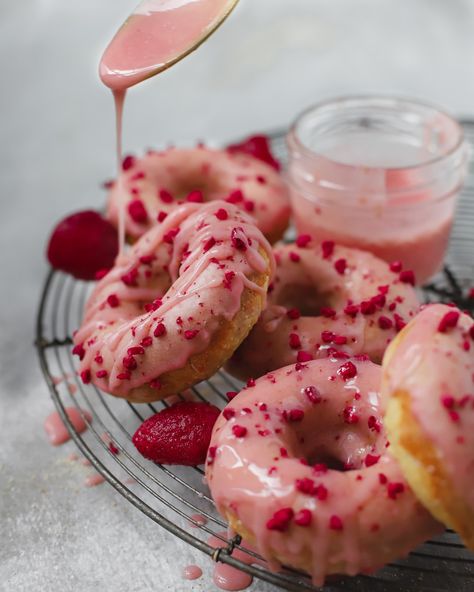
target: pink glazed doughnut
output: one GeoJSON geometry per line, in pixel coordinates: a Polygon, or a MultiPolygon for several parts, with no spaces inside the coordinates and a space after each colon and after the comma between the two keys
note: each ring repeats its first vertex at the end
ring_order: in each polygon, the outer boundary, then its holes
{"type": "Polygon", "coordinates": [[[275,279],[270,287],[267,307],[247,339],[242,344],[228,363],[229,372],[240,378],[257,377],[275,369],[295,362],[333,355],[336,350],[341,357],[365,353],[376,363],[381,362],[386,347],[404,325],[414,316],[420,305],[413,286],[414,278],[410,272],[402,272],[397,263],[390,265],[367,252],[336,245],[332,242],[315,243],[308,235],[301,235],[294,244],[275,247],[274,252],[277,264],[275,279]]]}
{"type": "Polygon", "coordinates": [[[271,243],[282,237],[288,224],[290,212],[289,198],[286,186],[278,172],[267,164],[249,155],[202,147],[191,149],[170,148],[162,152],[150,151],[141,159],[130,157],[125,158],[120,188],[116,182],[112,187],[108,196],[107,215],[111,222],[118,226],[118,215],[121,199],[126,199],[126,233],[131,239],[136,239],[176,207],[176,203],[222,200],[235,204],[253,217],[257,225],[271,243]]]}
{"type": "Polygon", "coordinates": [[[450,306],[435,303],[423,309],[394,340],[385,353],[382,390],[389,399],[386,421],[393,452],[416,495],[437,519],[459,532],[468,547],[474,551],[474,322],[471,317],[450,306]]]}
{"type": "Polygon", "coordinates": [[[275,570],[281,563],[311,573],[315,585],[322,585],[327,575],[368,573],[405,554],[442,528],[421,505],[406,483],[398,464],[390,455],[383,423],[386,400],[380,393],[381,368],[369,361],[353,360],[322,359],[286,367],[264,376],[245,389],[228,404],[215,424],[206,466],[207,481],[219,512],[228,519],[230,526],[259,551],[275,570]]]}
{"type": "Polygon", "coordinates": [[[212,375],[229,357],[255,323],[265,303],[267,286],[273,269],[273,257],[271,247],[250,217],[231,204],[217,201],[205,204],[186,204],[176,209],[165,220],[148,231],[97,285],[87,302],[83,324],[74,337],[74,353],[80,357],[80,374],[84,383],[91,382],[108,393],[137,402],[155,401],[180,391],[212,375]]]}

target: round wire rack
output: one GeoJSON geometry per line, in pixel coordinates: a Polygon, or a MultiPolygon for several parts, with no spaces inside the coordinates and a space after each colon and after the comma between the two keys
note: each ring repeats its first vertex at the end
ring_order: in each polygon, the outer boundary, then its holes
{"type": "MultiPolygon", "coordinates": [[[[241,546],[241,537],[228,538],[227,525],[217,512],[204,481],[204,473],[201,467],[161,466],[148,461],[139,455],[131,441],[133,433],[144,420],[170,403],[162,402],[151,405],[130,403],[103,393],[92,385],[83,385],[76,374],[76,362],[71,353],[72,332],[80,326],[84,305],[90,291],[90,284],[76,280],[60,272],[50,271],[45,283],[38,311],[36,331],[36,346],[42,371],[56,408],[81,452],[117,491],[159,525],[211,557],[215,561],[224,562],[289,591],[315,591],[308,576],[288,569],[278,573],[269,572],[260,556],[241,546]],[[76,407],[85,420],[84,410],[91,414],[92,420],[87,431],[79,435],[66,414],[66,407],[76,407]],[[235,549],[240,549],[242,560],[232,556],[235,549]],[[221,542],[216,549],[215,540],[221,542]]],[[[474,558],[453,531],[446,531],[443,535],[422,545],[407,557],[386,566],[375,574],[331,579],[321,590],[328,592],[346,591],[373,592],[445,591],[470,592],[474,591],[474,558]]],[[[460,198],[445,269],[422,291],[426,301],[442,300],[455,302],[464,309],[474,310],[474,301],[468,297],[474,278],[474,165],[471,161],[466,186],[460,198]]],[[[222,407],[227,403],[226,392],[240,390],[241,384],[223,371],[219,371],[215,376],[191,389],[193,397],[222,407]]],[[[283,161],[287,158],[283,132],[271,135],[273,152],[283,161]]],[[[474,121],[462,121],[467,139],[474,145],[474,121]]]]}

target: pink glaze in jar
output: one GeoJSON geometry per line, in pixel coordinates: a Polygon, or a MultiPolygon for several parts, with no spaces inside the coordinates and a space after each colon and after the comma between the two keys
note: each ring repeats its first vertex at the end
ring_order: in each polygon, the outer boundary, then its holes
{"type": "Polygon", "coordinates": [[[465,176],[468,152],[460,125],[445,113],[424,103],[396,98],[364,96],[343,98],[316,105],[299,116],[287,135],[290,160],[288,170],[294,219],[298,232],[312,235],[319,240],[332,240],[344,245],[367,250],[388,261],[401,261],[404,269],[414,270],[418,283],[423,283],[441,268],[447,247],[457,198],[465,176]]]}

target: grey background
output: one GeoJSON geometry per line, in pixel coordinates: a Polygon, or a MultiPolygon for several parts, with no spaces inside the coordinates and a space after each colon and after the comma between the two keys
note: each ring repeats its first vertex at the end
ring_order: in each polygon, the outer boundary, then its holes
{"type": "MultiPolygon", "coordinates": [[[[32,349],[34,315],[46,269],[43,251],[52,223],[70,211],[103,204],[104,195],[98,186],[114,172],[112,96],[100,85],[96,73],[98,60],[106,42],[134,4],[129,0],[23,0],[19,2],[1,0],[0,7],[0,267],[0,590],[133,592],[214,590],[207,559],[163,531],[127,503],[107,485],[88,490],[81,485],[89,470],[65,459],[74,448],[71,442],[60,449],[50,448],[43,434],[42,423],[52,407],[32,349]],[[206,576],[194,583],[180,580],[181,569],[191,562],[203,566],[206,576]]],[[[457,115],[474,116],[474,2],[470,0],[242,0],[238,10],[204,47],[172,70],[132,91],[126,107],[124,144],[127,151],[174,142],[187,144],[197,139],[224,141],[257,130],[270,130],[286,126],[300,110],[317,100],[346,93],[378,91],[416,96],[439,104],[457,115]]],[[[254,590],[272,589],[256,582],[254,590]]]]}

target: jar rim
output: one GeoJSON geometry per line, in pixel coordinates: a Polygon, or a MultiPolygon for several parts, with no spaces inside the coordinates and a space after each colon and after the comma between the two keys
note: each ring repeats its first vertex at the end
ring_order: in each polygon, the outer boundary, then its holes
{"type": "Polygon", "coordinates": [[[398,171],[417,170],[435,165],[440,162],[447,160],[463,149],[467,157],[467,146],[463,129],[459,122],[446,111],[431,103],[412,98],[395,95],[377,94],[344,95],[318,102],[306,108],[295,118],[288,131],[286,140],[289,147],[293,141],[300,151],[307,156],[320,158],[337,166],[349,170],[363,167],[367,171],[383,169],[387,171],[398,171]],[[366,102],[368,107],[372,103],[379,103],[383,106],[394,106],[398,104],[417,109],[431,110],[434,114],[443,117],[452,125],[456,135],[456,141],[442,153],[422,162],[411,165],[397,166],[380,166],[356,164],[351,164],[336,160],[322,153],[309,148],[299,137],[298,128],[302,122],[310,114],[328,107],[353,103],[362,103],[366,102]]]}

